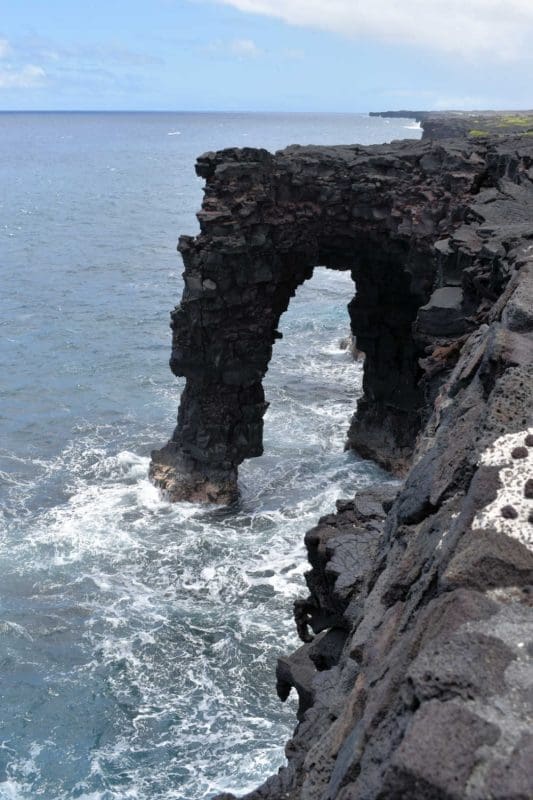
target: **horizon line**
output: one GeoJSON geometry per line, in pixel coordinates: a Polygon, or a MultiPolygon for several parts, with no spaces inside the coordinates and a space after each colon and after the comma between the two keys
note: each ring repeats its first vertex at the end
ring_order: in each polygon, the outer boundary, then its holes
{"type": "Polygon", "coordinates": [[[477,114],[518,112],[532,114],[533,110],[522,107],[492,108],[483,109],[475,108],[462,109],[452,108],[391,108],[375,110],[371,109],[359,110],[328,110],[306,109],[291,110],[281,109],[174,109],[163,108],[159,109],[100,109],[96,108],[84,109],[52,108],[32,109],[0,109],[0,114],[141,114],[283,114],[318,114],[341,115],[361,115],[394,113],[405,112],[411,114],[423,113],[428,114],[456,113],[463,114],[477,114]]]}
{"type": "MultiPolygon", "coordinates": [[[[167,113],[184,114],[188,113],[203,114],[315,114],[370,114],[373,109],[359,110],[317,110],[313,109],[297,110],[269,109],[256,110],[244,109],[211,109],[207,110],[191,109],[100,109],[66,109],[58,108],[56,109],[0,109],[0,114],[31,113],[105,113],[115,114],[120,113],[167,113]]],[[[433,110],[416,109],[416,113],[420,111],[442,113],[449,109],[433,110]]],[[[385,111],[376,111],[372,113],[385,113],[385,111]]],[[[409,109],[399,109],[396,111],[401,111],[409,109]]]]}

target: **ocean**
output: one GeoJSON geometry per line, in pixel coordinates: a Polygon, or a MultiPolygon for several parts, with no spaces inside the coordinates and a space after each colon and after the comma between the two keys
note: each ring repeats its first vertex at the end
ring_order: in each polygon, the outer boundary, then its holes
{"type": "Polygon", "coordinates": [[[339,344],[350,330],[346,306],[355,291],[350,275],[319,268],[298,292],[280,323],[285,338],[277,344],[266,379],[265,454],[240,468],[241,500],[235,509],[166,503],[147,479],[150,450],[164,444],[173,430],[182,383],[170,374],[169,310],[180,300],[182,266],[175,248],[179,233],[196,234],[203,182],[194,174],[194,160],[201,152],[232,146],[259,146],[274,151],[290,144],[367,144],[421,136],[415,123],[350,114],[2,113],[0,117],[0,281],[2,300],[0,354],[0,800],[207,800],[219,791],[249,791],[284,762],[283,745],[295,724],[295,700],[282,705],[275,695],[275,658],[299,646],[290,614],[294,598],[305,594],[303,533],[340,498],[387,476],[375,465],[343,450],[345,433],[361,389],[362,369],[339,344]]]}

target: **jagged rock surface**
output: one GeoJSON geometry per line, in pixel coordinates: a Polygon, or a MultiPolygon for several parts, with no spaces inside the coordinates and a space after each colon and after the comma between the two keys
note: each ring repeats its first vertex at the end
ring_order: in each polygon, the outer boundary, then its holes
{"type": "Polygon", "coordinates": [[[428,343],[428,354],[420,359],[429,418],[419,434],[411,469],[394,502],[382,486],[339,505],[338,513],[324,518],[306,537],[311,569],[306,578],[310,594],[295,605],[296,624],[304,643],[294,656],[279,660],[278,691],[284,698],[292,685],[300,697],[300,721],[286,749],[288,764],[246,800],[527,800],[533,796],[533,616],[532,611],[533,543],[533,226],[532,145],[519,141],[492,145],[485,157],[485,169],[455,229],[437,240],[438,276],[431,299],[418,311],[414,337],[428,343]],[[467,296],[470,314],[460,317],[467,296]]]}
{"type": "Polygon", "coordinates": [[[300,702],[298,726],[286,748],[287,764],[246,800],[528,800],[533,796],[532,676],[533,620],[531,609],[533,569],[533,141],[524,136],[482,142],[402,143],[374,148],[291,148],[273,156],[263,151],[226,151],[200,158],[198,171],[208,179],[200,237],[181,240],[187,286],[183,305],[174,313],[173,369],[189,378],[177,431],[164,456],[171,471],[175,453],[216,484],[210,469],[235,481],[238,461],[261,451],[261,420],[265,405],[260,382],[268,363],[280,313],[315,264],[352,269],[359,291],[349,311],[358,346],[366,353],[364,394],[349,433],[352,446],[398,468],[412,465],[402,487],[380,486],[343,502],[305,536],[311,568],[306,577],[309,594],[295,604],[295,621],[303,643],[296,653],[279,660],[276,685],[281,699],[296,689],[300,702]]]}
{"type": "Polygon", "coordinates": [[[182,236],[179,247],[185,264],[183,301],[172,314],[173,343],[171,369],[187,379],[174,434],[167,446],[153,453],[151,476],[174,499],[204,499],[227,503],[237,495],[237,467],[244,459],[262,454],[263,415],[267,407],[262,384],[278,333],[278,322],[299,285],[310,276],[315,265],[351,270],[358,291],[348,309],[358,348],[365,353],[363,393],[348,433],[348,446],[400,474],[407,472],[417,435],[430,411],[428,400],[459,353],[461,340],[480,324],[508,281],[514,265],[508,254],[529,222],[526,202],[531,184],[531,143],[524,140],[472,144],[457,140],[445,143],[403,142],[371,147],[291,147],[274,155],[262,150],[246,149],[204,154],[198,161],[197,173],[206,179],[205,199],[199,216],[201,232],[196,238],[182,236]]]}

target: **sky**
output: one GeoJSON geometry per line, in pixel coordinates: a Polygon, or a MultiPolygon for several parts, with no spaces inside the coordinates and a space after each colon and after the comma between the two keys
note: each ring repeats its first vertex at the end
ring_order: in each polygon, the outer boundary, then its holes
{"type": "Polygon", "coordinates": [[[533,0],[82,0],[0,0],[0,110],[61,110],[294,111],[361,112],[390,109],[442,109],[533,108],[533,0]]]}

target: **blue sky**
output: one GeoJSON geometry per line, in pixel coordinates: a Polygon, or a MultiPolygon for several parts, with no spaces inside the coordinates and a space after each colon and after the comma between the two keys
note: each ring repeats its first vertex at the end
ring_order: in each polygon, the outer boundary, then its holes
{"type": "Polygon", "coordinates": [[[0,109],[206,110],[363,111],[391,108],[533,108],[533,0],[105,0],[83,3],[73,0],[0,0],[0,109]]]}

